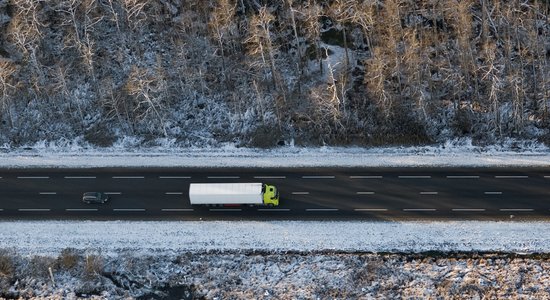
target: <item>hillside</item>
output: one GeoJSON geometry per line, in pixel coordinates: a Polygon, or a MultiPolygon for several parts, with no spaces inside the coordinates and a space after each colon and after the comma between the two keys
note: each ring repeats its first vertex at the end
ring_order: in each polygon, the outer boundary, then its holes
{"type": "Polygon", "coordinates": [[[168,141],[175,146],[216,146],[223,143],[252,147],[271,147],[279,145],[355,145],[364,146],[437,144],[456,138],[468,137],[480,145],[497,144],[508,138],[536,140],[550,145],[550,33],[548,1],[398,0],[372,1],[348,0],[323,1],[317,0],[220,0],[216,1],[146,0],[0,0],[0,145],[19,147],[46,141],[60,145],[74,144],[107,147],[124,138],[135,139],[140,146],[152,146],[168,141]]]}

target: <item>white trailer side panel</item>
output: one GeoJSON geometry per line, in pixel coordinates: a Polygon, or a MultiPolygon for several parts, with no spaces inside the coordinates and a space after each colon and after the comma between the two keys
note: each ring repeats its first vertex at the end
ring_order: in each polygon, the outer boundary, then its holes
{"type": "Polygon", "coordinates": [[[191,205],[218,204],[250,204],[259,205],[263,204],[262,183],[191,183],[189,191],[189,197],[191,205]]]}

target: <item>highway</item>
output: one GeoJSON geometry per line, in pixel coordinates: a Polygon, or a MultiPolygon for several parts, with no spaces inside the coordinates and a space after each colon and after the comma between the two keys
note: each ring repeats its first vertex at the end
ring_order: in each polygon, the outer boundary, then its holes
{"type": "Polygon", "coordinates": [[[96,169],[14,169],[0,170],[0,219],[78,219],[223,220],[310,219],[339,220],[345,219],[362,220],[440,219],[548,219],[550,215],[550,168],[308,168],[265,168],[254,169],[225,168],[221,169],[209,168],[172,169],[168,168],[100,168],[96,169]],[[217,183],[224,182],[262,182],[276,185],[280,192],[280,206],[274,208],[260,207],[194,207],[190,205],[188,197],[189,184],[201,182],[217,183]],[[81,203],[82,192],[99,191],[108,193],[113,201],[103,205],[81,203]]]}

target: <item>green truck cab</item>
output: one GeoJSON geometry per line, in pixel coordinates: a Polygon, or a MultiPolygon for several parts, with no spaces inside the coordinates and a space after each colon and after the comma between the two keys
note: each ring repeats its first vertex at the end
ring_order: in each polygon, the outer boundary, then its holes
{"type": "Polygon", "coordinates": [[[279,194],[278,190],[275,186],[271,185],[263,184],[263,191],[262,189],[263,195],[263,201],[264,205],[269,206],[278,206],[279,204],[279,194]]]}

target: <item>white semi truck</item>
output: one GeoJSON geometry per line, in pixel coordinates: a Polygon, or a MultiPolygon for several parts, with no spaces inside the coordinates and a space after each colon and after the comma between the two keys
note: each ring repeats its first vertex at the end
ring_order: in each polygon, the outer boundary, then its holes
{"type": "Polygon", "coordinates": [[[260,183],[191,183],[189,190],[189,197],[191,205],[248,205],[271,206],[277,206],[279,203],[279,194],[276,186],[260,183]]]}

